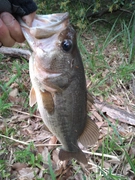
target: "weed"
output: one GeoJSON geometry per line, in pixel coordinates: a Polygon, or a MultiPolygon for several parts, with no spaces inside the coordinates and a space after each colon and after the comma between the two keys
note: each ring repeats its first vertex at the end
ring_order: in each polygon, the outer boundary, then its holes
{"type": "Polygon", "coordinates": [[[34,151],[35,153],[35,149],[33,143],[30,143],[26,149],[20,150],[15,151],[15,161],[18,162],[25,163],[29,162],[30,165],[35,166],[35,163],[39,161],[37,160],[36,162],[34,151]]]}
{"type": "Polygon", "coordinates": [[[56,178],[54,172],[52,168],[51,157],[50,159],[50,154],[48,154],[48,157],[49,169],[52,180],[56,180],[56,178]]]}

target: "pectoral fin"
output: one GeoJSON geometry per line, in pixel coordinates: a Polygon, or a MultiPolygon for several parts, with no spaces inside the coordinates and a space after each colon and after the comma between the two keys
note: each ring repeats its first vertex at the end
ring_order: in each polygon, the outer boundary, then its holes
{"type": "Polygon", "coordinates": [[[87,117],[87,121],[86,126],[82,134],[79,138],[78,140],[82,143],[81,144],[85,146],[86,147],[89,145],[93,145],[98,139],[99,135],[99,131],[97,125],[89,118],[91,117],[87,117]]]}
{"type": "Polygon", "coordinates": [[[29,104],[31,107],[37,102],[36,98],[36,94],[34,88],[32,86],[30,93],[29,100],[29,104]]]}
{"type": "Polygon", "coordinates": [[[47,91],[42,92],[41,90],[40,92],[41,94],[44,107],[48,112],[50,114],[54,112],[54,103],[53,98],[51,93],[47,91]]]}

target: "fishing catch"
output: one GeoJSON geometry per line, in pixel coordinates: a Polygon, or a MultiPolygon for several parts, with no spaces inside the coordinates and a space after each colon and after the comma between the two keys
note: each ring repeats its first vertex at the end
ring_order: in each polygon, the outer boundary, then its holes
{"type": "Polygon", "coordinates": [[[68,13],[57,13],[59,14],[43,15],[37,15],[33,22],[32,27],[28,27],[22,21],[21,23],[22,29],[25,37],[30,46],[33,51],[33,53],[30,58],[29,63],[30,79],[31,77],[32,86],[30,94],[30,106],[32,106],[37,102],[39,111],[44,122],[47,127],[57,138],[61,142],[62,146],[59,153],[59,159],[63,161],[73,158],[85,164],[88,163],[84,153],[81,150],[78,145],[78,140],[85,146],[91,145],[95,143],[98,139],[99,133],[97,125],[87,116],[87,96],[85,75],[81,57],[77,44],[76,35],[75,31],[69,22],[69,17],[68,13]]]}

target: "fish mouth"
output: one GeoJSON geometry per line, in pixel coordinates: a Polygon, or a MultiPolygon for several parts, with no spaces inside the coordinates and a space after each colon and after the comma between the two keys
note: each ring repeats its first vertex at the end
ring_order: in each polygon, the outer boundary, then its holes
{"type": "Polygon", "coordinates": [[[39,39],[46,38],[47,38],[55,34],[60,31],[61,31],[61,29],[65,27],[66,26],[67,26],[69,19],[69,14],[67,13],[57,13],[59,14],[45,15],[38,15],[36,16],[34,21],[33,22],[31,30],[30,28],[30,33],[35,37],[39,39]],[[38,28],[37,26],[38,24],[38,28]]]}
{"type": "Polygon", "coordinates": [[[69,13],[67,12],[65,13],[60,13],[45,15],[36,15],[34,19],[31,27],[27,26],[20,18],[19,21],[22,28],[23,33],[32,50],[35,52],[37,49],[38,48],[43,49],[41,50],[45,49],[45,46],[48,47],[44,44],[48,44],[51,42],[56,40],[60,32],[61,32],[65,29],[66,29],[69,24],[69,13]],[[52,37],[55,36],[55,38],[52,37]]]}

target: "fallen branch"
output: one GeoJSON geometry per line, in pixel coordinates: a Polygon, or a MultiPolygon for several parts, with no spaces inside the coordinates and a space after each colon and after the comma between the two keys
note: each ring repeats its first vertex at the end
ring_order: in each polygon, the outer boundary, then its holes
{"type": "Polygon", "coordinates": [[[17,48],[11,48],[5,47],[1,47],[0,50],[0,54],[9,55],[7,56],[16,57],[22,57],[28,60],[29,60],[31,54],[32,53],[28,50],[17,48]]]}
{"type": "Polygon", "coordinates": [[[95,152],[91,152],[86,150],[81,150],[86,154],[90,154],[91,155],[103,157],[103,156],[107,158],[110,158],[116,161],[120,162],[120,159],[116,156],[111,155],[107,154],[104,154],[95,152]]]}
{"type": "MultiPolygon", "coordinates": [[[[29,142],[26,142],[15,139],[11,137],[10,137],[0,134],[0,138],[1,137],[8,139],[17,143],[25,145],[30,145],[28,144],[33,143],[33,141],[29,142]]],[[[61,144],[34,144],[35,147],[48,146],[61,146],[61,144]]]]}
{"type": "Polygon", "coordinates": [[[94,106],[95,104],[95,107],[103,113],[104,113],[113,119],[126,123],[131,125],[135,125],[135,115],[127,112],[127,111],[124,110],[119,108],[120,107],[114,107],[106,103],[102,103],[98,101],[95,101],[94,106]]]}
{"type": "Polygon", "coordinates": [[[17,112],[21,114],[29,115],[31,117],[35,117],[41,119],[43,119],[41,117],[33,114],[29,114],[31,113],[21,111],[14,108],[9,108],[9,110],[17,112]]]}

